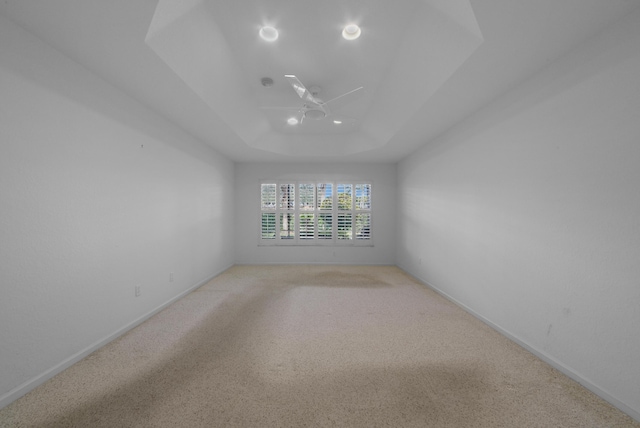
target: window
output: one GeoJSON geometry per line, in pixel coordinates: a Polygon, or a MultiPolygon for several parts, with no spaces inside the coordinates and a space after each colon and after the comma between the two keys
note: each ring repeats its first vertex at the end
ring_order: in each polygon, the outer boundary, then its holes
{"type": "Polygon", "coordinates": [[[265,181],[260,184],[260,223],[259,244],[264,245],[336,245],[369,246],[373,245],[371,228],[372,218],[372,186],[370,182],[352,182],[340,181],[336,182],[290,181],[285,182],[265,181]]]}

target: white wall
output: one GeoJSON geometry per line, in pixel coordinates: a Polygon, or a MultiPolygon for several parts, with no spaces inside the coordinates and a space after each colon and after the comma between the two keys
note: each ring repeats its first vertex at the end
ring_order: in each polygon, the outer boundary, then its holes
{"type": "Polygon", "coordinates": [[[236,234],[238,238],[236,246],[236,264],[302,263],[339,264],[395,264],[395,238],[396,168],[395,164],[352,164],[276,163],[272,164],[258,163],[238,163],[236,167],[236,234]],[[258,246],[260,181],[264,179],[355,180],[372,180],[372,229],[373,247],[315,246],[258,246]]]}
{"type": "Polygon", "coordinates": [[[640,164],[640,12],[636,12],[513,90],[399,164],[398,265],[448,295],[640,420],[640,164]]]}
{"type": "Polygon", "coordinates": [[[130,327],[156,309],[233,264],[233,208],[234,164],[84,69],[0,16],[0,408],[115,335],[130,327]],[[134,285],[141,285],[141,297],[134,297],[134,285]],[[169,272],[174,272],[174,282],[169,282],[169,272]]]}

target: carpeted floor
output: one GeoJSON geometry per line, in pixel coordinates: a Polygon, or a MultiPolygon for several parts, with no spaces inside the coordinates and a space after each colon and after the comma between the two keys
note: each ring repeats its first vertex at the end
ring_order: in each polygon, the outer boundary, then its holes
{"type": "Polygon", "coordinates": [[[350,266],[236,266],[0,411],[0,427],[498,427],[640,427],[635,421],[394,267],[350,266]]]}

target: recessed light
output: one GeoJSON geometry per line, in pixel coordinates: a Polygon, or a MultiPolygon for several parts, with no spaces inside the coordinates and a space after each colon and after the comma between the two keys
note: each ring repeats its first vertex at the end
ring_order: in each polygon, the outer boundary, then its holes
{"type": "Polygon", "coordinates": [[[345,26],[342,32],[342,37],[346,39],[347,40],[354,40],[361,36],[361,30],[359,26],[355,24],[350,24],[345,26]]]}
{"type": "Polygon", "coordinates": [[[343,123],[342,122],[341,120],[340,120],[334,120],[333,123],[338,125],[343,123]]]}
{"type": "Polygon", "coordinates": [[[299,122],[297,118],[293,117],[292,117],[287,120],[287,122],[288,124],[294,126],[292,125],[297,125],[299,122]]]}
{"type": "Polygon", "coordinates": [[[272,42],[278,39],[278,31],[274,27],[266,26],[265,26],[260,29],[259,34],[262,39],[269,42],[272,42]]]}

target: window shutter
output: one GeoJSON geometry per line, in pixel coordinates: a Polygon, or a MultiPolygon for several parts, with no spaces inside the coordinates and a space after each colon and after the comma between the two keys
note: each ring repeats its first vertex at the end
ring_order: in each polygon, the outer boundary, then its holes
{"type": "Polygon", "coordinates": [[[319,183],[317,186],[317,205],[319,210],[324,211],[331,211],[333,207],[333,187],[332,183],[319,183]]]}
{"type": "Polygon", "coordinates": [[[261,239],[269,239],[271,240],[276,238],[276,213],[264,213],[263,211],[262,216],[261,239]]]}
{"type": "Polygon", "coordinates": [[[261,185],[261,208],[262,212],[261,221],[261,239],[266,240],[276,240],[276,183],[266,183],[261,185]]]}
{"type": "Polygon", "coordinates": [[[352,184],[338,184],[337,186],[338,206],[338,210],[351,210],[353,205],[352,190],[352,184]]]}
{"type": "Polygon", "coordinates": [[[299,224],[299,238],[302,240],[310,240],[314,239],[315,235],[315,215],[312,213],[301,213],[299,216],[300,219],[299,224]]]}
{"type": "Polygon", "coordinates": [[[287,240],[294,239],[295,235],[295,217],[294,213],[281,213],[279,218],[280,222],[280,239],[287,240]]]}
{"type": "Polygon", "coordinates": [[[355,189],[356,200],[355,207],[356,210],[371,210],[371,184],[356,184],[355,189]]]}
{"type": "Polygon", "coordinates": [[[280,201],[279,208],[283,210],[295,210],[295,184],[280,184],[280,201]]]}
{"type": "Polygon", "coordinates": [[[344,245],[348,246],[371,245],[372,203],[372,183],[326,182],[293,181],[289,182],[262,182],[260,199],[261,217],[260,241],[264,244],[287,245],[344,245]]]}
{"type": "Polygon", "coordinates": [[[303,211],[313,211],[315,206],[315,184],[301,183],[299,186],[299,209],[303,211]]]}
{"type": "Polygon", "coordinates": [[[322,212],[318,214],[318,239],[329,240],[333,238],[333,213],[324,213],[322,212]]]}
{"type": "Polygon", "coordinates": [[[356,239],[363,240],[369,240],[371,236],[370,233],[371,217],[371,213],[357,213],[356,216],[356,239]]]}
{"type": "Polygon", "coordinates": [[[352,213],[345,213],[339,212],[338,215],[337,222],[338,230],[338,234],[337,238],[340,240],[352,240],[352,213]]]}
{"type": "Polygon", "coordinates": [[[355,184],[355,191],[355,238],[358,240],[371,240],[371,184],[355,184]]]}

